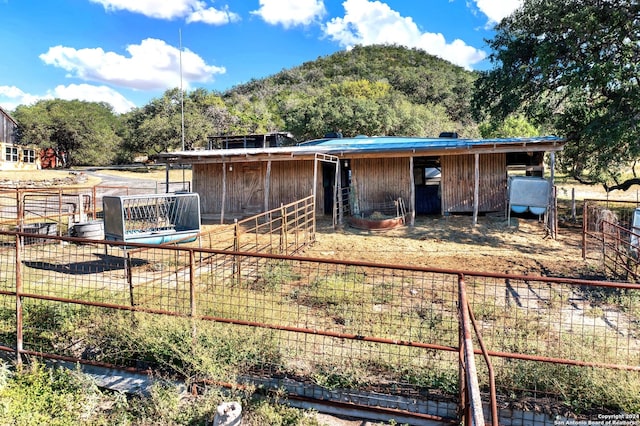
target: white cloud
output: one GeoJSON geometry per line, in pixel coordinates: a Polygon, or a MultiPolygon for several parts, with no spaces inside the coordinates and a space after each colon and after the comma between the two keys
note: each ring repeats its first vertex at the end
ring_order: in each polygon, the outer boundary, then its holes
{"type": "Polygon", "coordinates": [[[0,106],[10,112],[20,105],[32,105],[38,101],[43,100],[57,99],[72,100],[79,100],[91,102],[105,102],[111,105],[115,113],[124,113],[136,107],[134,103],[128,100],[121,94],[111,88],[104,86],[95,86],[87,84],[72,84],[67,86],[59,85],[52,90],[43,95],[37,95],[29,94],[14,86],[0,86],[0,106]]]}
{"type": "Polygon", "coordinates": [[[32,95],[25,92],[15,86],[0,86],[0,106],[4,109],[8,111],[14,110],[17,106],[25,104],[25,105],[29,105],[34,103],[43,97],[32,95]]]}
{"type": "Polygon", "coordinates": [[[326,23],[324,30],[327,36],[348,48],[358,44],[362,45],[381,44],[394,44],[422,49],[431,54],[447,60],[469,70],[472,65],[481,61],[487,56],[485,52],[468,45],[463,41],[458,39],[448,43],[441,33],[430,33],[421,31],[411,17],[402,17],[398,12],[393,10],[386,4],[379,1],[359,0],[346,0],[342,3],[346,13],[343,18],[335,18],[326,23]]]}
{"type": "MultiPolygon", "coordinates": [[[[52,47],[39,57],[47,64],[61,68],[69,72],[69,77],[76,77],[86,81],[94,81],[139,90],[156,90],[180,86],[180,50],[167,44],[161,40],[149,38],[144,40],[139,45],[129,45],[126,49],[130,56],[124,56],[114,52],[106,52],[100,48],[93,48],[77,49],[69,47],[59,46],[52,47]]],[[[184,84],[187,88],[189,82],[210,82],[215,74],[222,74],[226,72],[225,68],[207,65],[201,57],[188,49],[184,49],[182,53],[182,65],[184,84]]]]}
{"type": "Polygon", "coordinates": [[[504,18],[510,15],[523,4],[523,0],[474,0],[479,10],[489,18],[489,24],[494,24],[499,22],[504,18]]]}
{"type": "Polygon", "coordinates": [[[280,24],[287,28],[299,25],[308,25],[325,15],[326,11],[323,0],[259,0],[260,8],[252,13],[258,15],[266,22],[273,25],[280,24]]]}
{"type": "Polygon", "coordinates": [[[204,9],[195,10],[187,16],[186,23],[197,22],[201,22],[214,25],[221,25],[240,20],[240,16],[232,12],[229,12],[227,8],[220,10],[213,8],[202,8],[204,9]]]}
{"type": "Polygon", "coordinates": [[[189,22],[201,22],[216,25],[221,25],[236,21],[240,19],[239,15],[229,11],[226,7],[222,9],[217,9],[213,7],[207,7],[206,2],[199,0],[93,0],[89,1],[100,4],[108,11],[127,11],[144,15],[152,18],[170,20],[180,18],[184,18],[189,22]]]}
{"type": "Polygon", "coordinates": [[[52,93],[50,93],[51,97],[66,100],[78,100],[92,102],[105,102],[111,105],[115,113],[124,113],[136,107],[134,103],[125,98],[122,94],[106,86],[97,86],[86,84],[71,84],[67,86],[60,85],[56,86],[52,93]]]}

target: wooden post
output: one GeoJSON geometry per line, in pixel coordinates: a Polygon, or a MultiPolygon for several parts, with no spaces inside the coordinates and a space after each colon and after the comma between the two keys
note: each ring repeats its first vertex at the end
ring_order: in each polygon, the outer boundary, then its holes
{"type": "Polygon", "coordinates": [[[167,161],[165,169],[165,193],[169,193],[170,173],[170,163],[167,161]]]}
{"type": "Polygon", "coordinates": [[[268,211],[269,209],[270,184],[271,174],[271,169],[272,163],[270,159],[267,163],[267,167],[265,180],[264,201],[264,211],[268,211]]]}
{"type": "Polygon", "coordinates": [[[224,224],[224,217],[226,198],[226,177],[227,167],[226,163],[222,163],[222,169],[223,167],[222,174],[222,190],[221,205],[220,224],[224,224]]]}
{"type": "Polygon", "coordinates": [[[549,183],[550,187],[549,194],[550,197],[549,202],[549,212],[548,223],[550,234],[553,239],[556,239],[557,235],[556,222],[557,215],[556,202],[556,198],[554,189],[555,183],[554,184],[555,174],[555,152],[552,151],[550,154],[550,176],[549,183]]]}
{"type": "Polygon", "coordinates": [[[473,226],[477,225],[478,218],[479,202],[479,155],[477,152],[474,156],[475,163],[474,170],[474,190],[473,211],[473,226]]]}
{"type": "Polygon", "coordinates": [[[572,192],[571,199],[572,199],[571,204],[571,208],[572,222],[574,222],[575,223],[577,219],[576,214],[576,207],[575,192],[575,188],[572,188],[572,192]]]}
{"type": "Polygon", "coordinates": [[[410,158],[409,168],[410,186],[410,201],[409,199],[411,213],[410,214],[410,225],[412,228],[415,224],[415,208],[416,210],[415,189],[414,166],[414,158],[412,155],[410,158]]]}
{"type": "Polygon", "coordinates": [[[333,224],[336,229],[338,222],[342,223],[342,211],[340,210],[340,206],[339,201],[341,189],[340,163],[340,159],[336,163],[335,177],[334,194],[334,211],[333,224]]]}

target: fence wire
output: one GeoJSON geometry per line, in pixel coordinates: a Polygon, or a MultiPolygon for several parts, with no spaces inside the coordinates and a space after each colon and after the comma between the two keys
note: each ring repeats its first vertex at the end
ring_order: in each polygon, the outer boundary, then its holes
{"type": "MultiPolygon", "coordinates": [[[[0,280],[0,349],[22,347],[22,352],[157,371],[197,380],[211,379],[233,383],[255,380],[277,388],[285,382],[296,384],[293,391],[303,396],[317,395],[320,389],[325,398],[345,398],[344,393],[327,396],[326,392],[341,390],[395,398],[394,407],[404,406],[406,399],[458,402],[460,332],[458,282],[462,274],[452,271],[311,259],[270,253],[254,254],[189,246],[159,246],[82,240],[68,237],[38,236],[38,242],[22,244],[28,234],[0,232],[4,240],[0,280]],[[16,294],[22,299],[22,323],[16,323],[16,294]],[[17,342],[18,329],[23,331],[23,342],[17,342]]],[[[465,276],[468,301],[495,367],[498,395],[505,407],[517,406],[535,398],[543,398],[551,413],[568,407],[585,410],[608,410],[614,397],[620,406],[640,409],[640,395],[628,389],[640,389],[640,292],[634,285],[508,275],[477,274],[465,276]],[[598,389],[587,396],[583,391],[590,388],[598,389]]],[[[478,357],[481,387],[486,393],[489,385],[483,361],[478,357]]],[[[380,398],[370,398],[369,404],[380,405],[380,398]]]]}

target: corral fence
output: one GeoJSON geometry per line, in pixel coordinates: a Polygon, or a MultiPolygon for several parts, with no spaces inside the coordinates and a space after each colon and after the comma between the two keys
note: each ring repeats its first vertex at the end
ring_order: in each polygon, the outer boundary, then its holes
{"type": "MultiPolygon", "coordinates": [[[[634,284],[470,272],[320,259],[276,254],[275,246],[257,253],[211,248],[201,242],[172,246],[111,242],[45,235],[32,244],[21,244],[31,233],[0,231],[0,349],[18,358],[33,356],[182,377],[196,390],[206,386],[257,386],[261,391],[285,390],[291,403],[317,401],[348,409],[362,407],[409,424],[459,423],[461,417],[480,425],[484,418],[496,424],[549,424],[574,414],[595,418],[595,413],[640,412],[640,289],[634,284]]],[[[238,244],[234,248],[266,247],[264,241],[238,244]]]]}
{"type": "Polygon", "coordinates": [[[591,253],[598,254],[608,274],[617,279],[639,283],[640,279],[638,268],[640,243],[640,229],[632,227],[635,209],[640,205],[636,202],[625,201],[591,200],[585,200],[583,208],[583,236],[582,247],[584,260],[591,253]]]}
{"type": "Polygon", "coordinates": [[[189,187],[189,182],[157,182],[146,186],[140,184],[135,187],[111,185],[100,185],[83,187],[77,186],[67,188],[58,186],[46,188],[17,187],[0,187],[0,229],[7,230],[19,230],[34,234],[65,235],[73,224],[99,219],[102,211],[102,198],[103,194],[116,195],[128,195],[169,192],[183,190],[189,187]]]}
{"type": "Polygon", "coordinates": [[[315,201],[312,195],[288,204],[283,204],[279,207],[244,219],[236,219],[233,224],[210,226],[199,235],[199,246],[211,249],[258,253],[272,253],[293,255],[311,244],[315,241],[316,225],[315,201]]]}

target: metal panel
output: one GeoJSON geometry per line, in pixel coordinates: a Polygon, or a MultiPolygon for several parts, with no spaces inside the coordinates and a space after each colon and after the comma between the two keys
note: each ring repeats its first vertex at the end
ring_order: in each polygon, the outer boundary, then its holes
{"type": "Polygon", "coordinates": [[[200,230],[200,206],[198,193],[180,193],[178,194],[160,194],[117,196],[104,196],[103,199],[105,239],[115,241],[137,242],[157,244],[183,240],[193,241],[200,230]]]}
{"type": "Polygon", "coordinates": [[[522,207],[525,211],[528,207],[534,213],[539,214],[537,209],[546,209],[549,204],[549,191],[550,187],[549,182],[545,178],[535,177],[515,176],[510,178],[509,185],[509,202],[512,209],[517,212],[521,212],[517,207],[522,207]]]}

